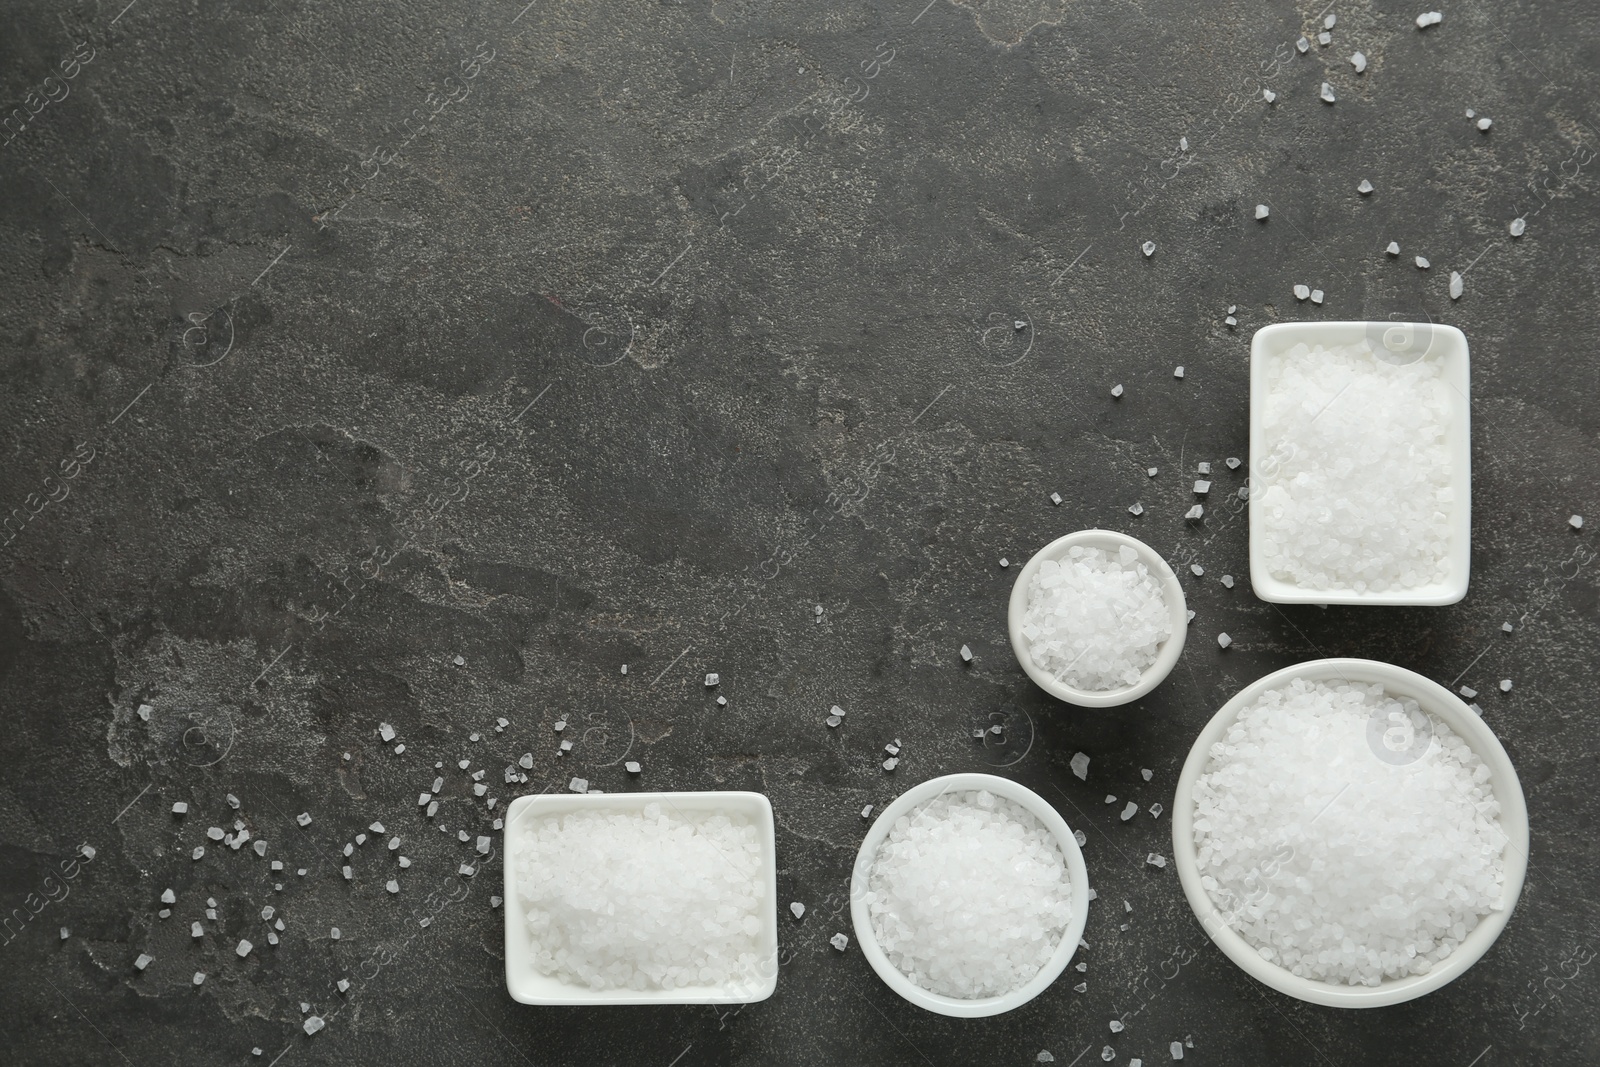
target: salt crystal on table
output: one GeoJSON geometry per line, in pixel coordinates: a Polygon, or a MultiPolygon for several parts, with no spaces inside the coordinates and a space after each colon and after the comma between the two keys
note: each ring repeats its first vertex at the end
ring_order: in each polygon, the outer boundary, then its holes
{"type": "Polygon", "coordinates": [[[1568,521],[1570,526],[1574,529],[1582,529],[1584,521],[1583,516],[1578,514],[1573,514],[1568,521]]]}
{"type": "Polygon", "coordinates": [[[573,747],[573,743],[569,740],[562,740],[558,746],[558,751],[561,753],[565,753],[571,751],[573,747]]]}
{"type": "Polygon", "coordinates": [[[1203,576],[1205,572],[1203,566],[1197,563],[1193,563],[1190,567],[1192,573],[1196,576],[1203,576]]]}
{"type": "Polygon", "coordinates": [[[1081,751],[1075,753],[1070,760],[1070,768],[1073,774],[1081,780],[1086,780],[1087,772],[1091,758],[1081,751]]]}
{"type": "Polygon", "coordinates": [[[1426,257],[1420,256],[1416,256],[1414,260],[1416,266],[1420,269],[1429,269],[1431,265],[1430,261],[1426,257]]]}
{"type": "Polygon", "coordinates": [[[192,978],[192,984],[195,986],[199,986],[204,983],[206,976],[203,972],[196,971],[192,978]]]}
{"type": "Polygon", "coordinates": [[[323,1029],[327,1023],[320,1017],[313,1015],[306,1018],[303,1023],[304,1032],[308,1035],[313,1035],[323,1029]]]}
{"type": "Polygon", "coordinates": [[[1146,469],[1148,477],[1153,478],[1157,476],[1158,472],[1158,467],[1150,467],[1146,469]]]}
{"type": "Polygon", "coordinates": [[[301,827],[309,826],[312,821],[312,817],[307,812],[303,812],[295,818],[297,822],[301,827]]]}
{"type": "Polygon", "coordinates": [[[1230,327],[1235,327],[1238,325],[1237,320],[1234,316],[1230,315],[1225,317],[1224,324],[1230,327]]]}
{"type": "Polygon", "coordinates": [[[1181,1042],[1173,1041],[1168,1048],[1172,1059],[1176,1061],[1184,1059],[1184,1048],[1181,1042]]]}
{"type": "Polygon", "coordinates": [[[1317,38],[1319,45],[1326,47],[1331,44],[1332,34],[1326,31],[1318,32],[1317,38]]]}
{"type": "Polygon", "coordinates": [[[1323,82],[1321,87],[1320,98],[1326,103],[1331,104],[1335,102],[1336,98],[1333,89],[1329,83],[1323,82]]]}
{"type": "Polygon", "coordinates": [[[1124,389],[1123,385],[1119,383],[1111,389],[1111,396],[1119,398],[1124,394],[1124,389]]]}
{"type": "Polygon", "coordinates": [[[1036,1062],[1044,1063],[1049,1062],[1054,1062],[1055,1058],[1048,1050],[1041,1050],[1036,1057],[1036,1062]]]}
{"type": "Polygon", "coordinates": [[[1107,794],[1105,798],[1104,803],[1108,805],[1115,803],[1118,798],[1114,795],[1107,794]]]}
{"type": "Polygon", "coordinates": [[[571,792],[578,793],[587,793],[589,784],[587,780],[577,777],[573,777],[569,782],[568,787],[571,792]]]}
{"type": "Polygon", "coordinates": [[[1513,632],[1513,625],[1508,621],[1502,623],[1501,630],[1508,633],[1513,632]]]}
{"type": "Polygon", "coordinates": [[[1318,289],[1313,289],[1310,295],[1311,302],[1317,305],[1321,305],[1324,301],[1324,294],[1322,290],[1318,289]]]}
{"type": "Polygon", "coordinates": [[[1229,647],[1232,642],[1231,636],[1225,632],[1218,633],[1217,641],[1218,645],[1223,648],[1229,647]]]}
{"type": "Polygon", "coordinates": [[[720,706],[725,707],[728,703],[725,696],[719,695],[716,699],[716,703],[720,706]]]}
{"type": "Polygon", "coordinates": [[[1116,1055],[1115,1049],[1112,1046],[1108,1045],[1103,1047],[1101,1055],[1102,1060],[1108,1062],[1112,1061],[1116,1055]]]}
{"type": "Polygon", "coordinates": [[[1201,461],[1197,465],[1197,473],[1203,475],[1210,475],[1212,471],[1212,466],[1210,462],[1201,461]]]}
{"type": "Polygon", "coordinates": [[[1311,291],[1309,286],[1302,284],[1297,284],[1293,286],[1293,291],[1295,298],[1302,301],[1309,298],[1311,291]]]}
{"type": "Polygon", "coordinates": [[[1357,51],[1349,58],[1357,74],[1364,73],[1367,67],[1367,60],[1363,53],[1357,51]]]}
{"type": "Polygon", "coordinates": [[[1165,857],[1156,853],[1151,853],[1147,855],[1146,864],[1160,868],[1164,868],[1168,862],[1165,857]]]}
{"type": "Polygon", "coordinates": [[[175,893],[172,889],[168,888],[161,895],[161,902],[169,904],[175,903],[176,899],[175,893]]]}
{"type": "Polygon", "coordinates": [[[1391,256],[1398,256],[1401,250],[1400,245],[1396,242],[1392,241],[1386,248],[1387,254],[1391,256]]]}
{"type": "Polygon", "coordinates": [[[1262,92],[1264,101],[1269,104],[1274,104],[1278,96],[1276,92],[1270,89],[1263,89],[1262,92]]]}
{"type": "Polygon", "coordinates": [[[1120,815],[1120,819],[1125,822],[1131,819],[1138,810],[1138,806],[1135,802],[1129,801],[1120,815]]]}
{"type": "Polygon", "coordinates": [[[891,771],[895,770],[899,763],[899,759],[895,757],[891,757],[883,761],[882,766],[885,771],[891,771]]]}
{"type": "Polygon", "coordinates": [[[148,967],[149,963],[153,962],[154,957],[147,954],[141,953],[134,962],[134,966],[137,970],[142,971],[148,967]]]}
{"type": "Polygon", "coordinates": [[[1062,503],[1062,499],[1058,493],[1053,492],[1050,496],[1051,504],[1058,506],[1062,503]]]}
{"type": "Polygon", "coordinates": [[[831,728],[836,728],[842,723],[842,719],[835,715],[828,715],[825,720],[826,725],[831,728]]]}
{"type": "Polygon", "coordinates": [[[188,803],[182,801],[173,803],[171,810],[174,815],[185,815],[188,810],[188,803]]]}
{"type": "Polygon", "coordinates": [[[1001,568],[1005,568],[1009,567],[1009,561],[1006,557],[1002,557],[999,561],[999,565],[1001,568]]]}
{"type": "Polygon", "coordinates": [[[1242,462],[1238,457],[1228,457],[1225,461],[1225,465],[1231,470],[1236,470],[1241,466],[1242,462]]]}
{"type": "Polygon", "coordinates": [[[1509,223],[1508,228],[1510,235],[1514,238],[1522,237],[1526,230],[1526,219],[1522,217],[1518,217],[1509,223]]]}
{"type": "Polygon", "coordinates": [[[864,819],[870,817],[871,813],[873,809],[873,805],[869,804],[862,808],[861,813],[861,817],[864,819]]]}
{"type": "Polygon", "coordinates": [[[463,656],[457,654],[452,659],[452,663],[457,666],[462,666],[466,662],[463,656]]]}
{"type": "Polygon", "coordinates": [[[330,938],[333,940],[340,940],[342,935],[341,930],[337,927],[330,928],[330,938]]]}
{"type": "Polygon", "coordinates": [[[342,994],[348,992],[351,984],[348,979],[341,978],[336,983],[336,989],[342,994]]]}
{"type": "Polygon", "coordinates": [[[197,939],[203,938],[204,934],[202,924],[198,921],[192,921],[191,926],[191,937],[197,939]]]}
{"type": "Polygon", "coordinates": [[[1478,130],[1486,133],[1492,126],[1492,119],[1486,117],[1478,118],[1476,125],[1478,130]]]}
{"type": "Polygon", "coordinates": [[[1449,289],[1449,295],[1452,300],[1458,299],[1463,295],[1464,289],[1464,282],[1460,272],[1452,272],[1450,276],[1449,289]]]}
{"type": "Polygon", "coordinates": [[[1152,817],[1158,817],[1165,811],[1164,807],[1161,803],[1157,802],[1151,804],[1147,809],[1152,817]]]}
{"type": "MultiPolygon", "coordinates": [[[[1087,836],[1081,829],[1074,832],[1074,839],[1079,846],[1083,847],[1087,845],[1087,836]]],[[[1091,888],[1090,893],[1090,899],[1093,899],[1093,891],[1091,888]]]]}
{"type": "Polygon", "coordinates": [[[1513,687],[1513,683],[1511,679],[1502,679],[1499,683],[1499,689],[1503,692],[1509,692],[1513,687]]]}
{"type": "Polygon", "coordinates": [[[1109,1023],[1109,1028],[1112,1033],[1118,1033],[1124,1030],[1124,1025],[1119,1019],[1112,1019],[1109,1023]]]}
{"type": "Polygon", "coordinates": [[[253,948],[252,943],[247,939],[241,939],[236,947],[236,954],[241,958],[247,956],[253,948]]]}
{"type": "Polygon", "coordinates": [[[963,661],[970,663],[973,659],[973,654],[968,646],[963,644],[960,650],[960,655],[963,661]]]}
{"type": "Polygon", "coordinates": [[[1145,510],[1140,502],[1136,502],[1127,509],[1129,513],[1135,516],[1141,515],[1145,510]]]}
{"type": "Polygon", "coordinates": [[[145,721],[149,721],[151,714],[155,708],[148,704],[140,704],[137,709],[137,713],[141,720],[145,721]]]}
{"type": "Polygon", "coordinates": [[[642,772],[642,767],[640,763],[636,761],[627,761],[624,765],[626,772],[632,774],[638,774],[642,772]]]}
{"type": "Polygon", "coordinates": [[[1146,258],[1152,257],[1157,247],[1155,242],[1147,240],[1143,244],[1141,250],[1146,258]]]}
{"type": "Polygon", "coordinates": [[[1233,588],[1234,584],[1234,577],[1230,574],[1225,574],[1221,576],[1220,582],[1227,588],[1233,588]]]}
{"type": "Polygon", "coordinates": [[[390,879],[386,884],[386,888],[389,893],[394,894],[399,893],[399,885],[397,880],[390,879]]]}
{"type": "Polygon", "coordinates": [[[1086,982],[1081,982],[1073,987],[1075,992],[1082,993],[1086,992],[1088,987],[1086,982]]]}
{"type": "Polygon", "coordinates": [[[1442,13],[1435,11],[1420,14],[1416,18],[1415,23],[1418,29],[1425,29],[1432,26],[1440,24],[1442,20],[1442,13]]]}
{"type": "Polygon", "coordinates": [[[385,744],[393,741],[396,735],[395,729],[389,724],[385,722],[380,724],[379,731],[380,738],[385,744]]]}
{"type": "Polygon", "coordinates": [[[714,687],[720,684],[720,677],[718,673],[712,672],[705,675],[704,683],[706,687],[714,687]]]}
{"type": "Polygon", "coordinates": [[[1255,207],[1255,218],[1258,220],[1266,220],[1269,216],[1270,210],[1267,204],[1257,204],[1255,207]]]}
{"type": "Polygon", "coordinates": [[[1295,41],[1295,46],[1300,53],[1305,54],[1309,49],[1310,43],[1308,39],[1302,35],[1295,41]]]}
{"type": "Polygon", "coordinates": [[[1193,488],[1193,492],[1198,495],[1203,495],[1208,494],[1212,483],[1208,480],[1196,480],[1193,488]]]}
{"type": "Polygon", "coordinates": [[[344,865],[341,869],[341,873],[346,880],[353,880],[353,871],[352,867],[348,865],[344,865]]]}
{"type": "Polygon", "coordinates": [[[1175,379],[1183,379],[1185,376],[1185,370],[1182,365],[1175,367],[1173,375],[1175,379]]]}
{"type": "Polygon", "coordinates": [[[411,861],[407,856],[402,855],[397,858],[397,864],[403,869],[408,869],[411,865],[411,861]]]}

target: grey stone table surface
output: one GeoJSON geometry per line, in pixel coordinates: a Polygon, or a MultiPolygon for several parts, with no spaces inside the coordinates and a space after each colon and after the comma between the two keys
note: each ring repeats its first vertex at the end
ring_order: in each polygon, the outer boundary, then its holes
{"type": "Polygon", "coordinates": [[[1167,1062],[1176,1039],[1190,1064],[1506,1064],[1600,1063],[1595,776],[1596,552],[1568,516],[1600,513],[1595,82],[1600,8],[1465,0],[1419,31],[1421,5],[1071,0],[349,2],[68,0],[0,9],[4,126],[0,163],[0,507],[0,882],[5,920],[0,1057],[6,1064],[982,1064],[1167,1062]],[[1167,804],[1198,728],[1237,689],[1274,668],[1333,654],[1385,659],[1452,686],[1470,684],[1521,774],[1534,828],[1527,886],[1504,936],[1466,976],[1422,1000],[1365,1013],[1313,1007],[1256,985],[1206,940],[1168,866],[1169,818],[1119,821],[1103,795],[1167,804]],[[1195,464],[1247,456],[1249,335],[1276,320],[1395,318],[1456,323],[1472,342],[1473,576],[1466,600],[1442,609],[1278,608],[1250,593],[1241,470],[1220,468],[1205,519],[1185,522],[1195,464]],[[582,776],[601,789],[759,789],[776,809],[780,899],[811,907],[780,926],[784,963],[774,997],[742,1008],[539,1009],[511,1002],[503,986],[498,858],[475,853],[495,816],[456,761],[470,759],[499,803],[582,776]],[[1024,1008],[987,1020],[948,1020],[905,1004],[830,935],[849,928],[846,881],[871,805],[936,774],[985,768],[1032,786],[1083,831],[1097,899],[1075,971],[1024,1008]],[[1059,534],[1095,525],[1130,532],[1206,574],[1183,578],[1196,620],[1173,676],[1135,706],[1094,712],[1054,703],[1026,680],[1007,646],[1003,613],[1016,562],[1059,534]],[[1086,783],[1067,770],[1078,750],[1093,758],[1086,783]],[[416,803],[443,776],[434,818],[416,803]],[[527,783],[503,773],[528,751],[527,783]]]}

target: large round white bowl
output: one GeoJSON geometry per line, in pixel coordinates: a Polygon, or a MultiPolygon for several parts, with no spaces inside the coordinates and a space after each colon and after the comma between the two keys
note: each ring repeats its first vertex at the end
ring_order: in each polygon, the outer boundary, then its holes
{"type": "Polygon", "coordinates": [[[1399,1004],[1438,989],[1461,975],[1487,951],[1508,923],[1524,882],[1529,848],[1529,827],[1524,794],[1508,755],[1489,727],[1455,695],[1433,681],[1411,671],[1379,661],[1343,658],[1309,661],[1269,674],[1240,691],[1213,716],[1193,745],[1180,778],[1173,804],[1172,823],[1175,864],[1187,900],[1214,943],[1237,965],[1264,984],[1300,1000],[1333,1007],[1362,1008],[1399,1004]],[[1381,683],[1389,694],[1415,699],[1423,710],[1437,717],[1473,749],[1490,771],[1493,790],[1501,808],[1500,824],[1509,841],[1504,852],[1505,881],[1501,909],[1487,914],[1451,954],[1425,974],[1384,981],[1374,988],[1304,979],[1265,959],[1227,924],[1200,883],[1193,829],[1193,788],[1209,762],[1211,746],[1222,738],[1241,710],[1265,693],[1296,678],[1327,682],[1381,683]]]}
{"type": "Polygon", "coordinates": [[[1013,781],[988,774],[964,773],[939,777],[910,788],[882,811],[868,831],[858,853],[851,880],[851,914],[857,942],[864,956],[882,980],[904,999],[920,1007],[947,1016],[971,1018],[990,1016],[1014,1009],[1038,996],[1063,972],[1082,938],[1088,916],[1089,886],[1084,858],[1071,829],[1057,811],[1037,793],[1013,781]],[[878,943],[864,899],[873,858],[896,820],[943,793],[985,790],[1026,808],[1058,841],[1070,875],[1072,918],[1049,961],[1028,983],[1002,996],[973,999],[955,998],[931,992],[914,983],[890,961],[878,943]]]}

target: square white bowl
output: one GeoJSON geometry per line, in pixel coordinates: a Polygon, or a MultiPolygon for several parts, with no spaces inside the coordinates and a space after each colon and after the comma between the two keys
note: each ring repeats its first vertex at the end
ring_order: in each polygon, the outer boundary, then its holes
{"type": "Polygon", "coordinates": [[[1262,600],[1275,603],[1380,605],[1395,606],[1440,606],[1458,603],[1467,593],[1470,574],[1471,501],[1470,395],[1469,348],[1463,332],[1454,327],[1439,324],[1380,321],[1338,321],[1334,322],[1284,322],[1262,328],[1253,335],[1251,353],[1250,450],[1251,454],[1250,535],[1250,570],[1253,592],[1262,600]],[[1448,553],[1450,571],[1446,580],[1403,590],[1378,593],[1335,588],[1319,590],[1296,585],[1273,577],[1261,553],[1265,521],[1256,480],[1260,477],[1259,465],[1272,454],[1273,441],[1268,440],[1263,425],[1267,385],[1266,358],[1279,355],[1299,343],[1328,347],[1370,341],[1376,349],[1387,337],[1408,337],[1414,346],[1409,352],[1423,358],[1437,358],[1441,362],[1444,381],[1451,387],[1450,432],[1447,442],[1457,505],[1453,512],[1448,553]]]}
{"type": "Polygon", "coordinates": [[[778,971],[778,950],[775,830],[771,804],[760,792],[713,791],[587,794],[545,794],[517,797],[507,808],[502,846],[504,873],[504,933],[507,990],[513,999],[524,1004],[549,1005],[741,1004],[766,1000],[775,991],[778,971]],[[743,816],[755,827],[762,846],[761,870],[764,882],[760,942],[763,960],[754,974],[728,985],[683,987],[670,990],[592,989],[538,973],[532,965],[532,948],[521,898],[516,885],[516,838],[533,819],[581,811],[638,811],[655,801],[679,813],[720,811],[731,816],[743,816]]]}

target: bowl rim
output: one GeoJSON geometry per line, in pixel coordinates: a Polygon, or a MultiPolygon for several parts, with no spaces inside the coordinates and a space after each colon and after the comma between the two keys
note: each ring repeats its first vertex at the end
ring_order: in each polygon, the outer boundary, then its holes
{"type": "Polygon", "coordinates": [[[510,996],[519,1003],[548,1006],[609,1006],[683,1004],[744,1004],[765,1000],[775,992],[779,967],[775,827],[771,803],[764,794],[746,791],[656,791],[603,793],[544,793],[518,796],[507,806],[501,838],[504,896],[502,902],[506,988],[510,996]],[[625,810],[643,807],[652,802],[663,802],[698,812],[723,807],[750,817],[762,844],[763,920],[761,946],[764,956],[755,979],[718,987],[700,986],[669,990],[593,990],[556,982],[533,974],[523,906],[517,891],[515,855],[511,835],[522,818],[581,810],[625,810]]]}
{"type": "Polygon", "coordinates": [[[1268,454],[1264,427],[1265,361],[1269,344],[1275,353],[1294,343],[1349,343],[1350,336],[1365,337],[1374,327],[1425,326],[1447,342],[1440,352],[1448,382],[1461,398],[1453,413],[1459,421],[1459,429],[1449,441],[1455,478],[1452,484],[1460,501],[1452,531],[1450,579],[1408,592],[1363,593],[1352,590],[1317,590],[1303,588],[1272,576],[1258,548],[1263,542],[1264,517],[1257,504],[1260,495],[1252,491],[1249,498],[1249,565],[1252,589],[1259,599],[1271,603],[1383,606],[1447,606],[1463,600],[1470,582],[1471,550],[1471,463],[1470,344],[1461,329],[1441,323],[1408,323],[1402,320],[1302,320],[1271,323],[1253,333],[1250,352],[1249,473],[1254,480],[1258,458],[1268,454]]]}
{"type": "Polygon", "coordinates": [[[1186,760],[1173,798],[1172,825],[1174,860],[1188,904],[1212,941],[1247,974],[1276,990],[1303,1001],[1331,1007],[1356,1008],[1379,1007],[1402,1003],[1432,992],[1460,976],[1487,952],[1511,919],[1524,883],[1528,861],[1529,827],[1525,798],[1513,764],[1492,729],[1457,696],[1427,677],[1390,663],[1356,658],[1329,658],[1303,662],[1270,673],[1243,688],[1215,713],[1197,737],[1186,760]],[[1222,921],[1200,881],[1193,832],[1193,787],[1209,761],[1211,745],[1219,740],[1243,707],[1265,692],[1296,678],[1382,683],[1389,692],[1417,700],[1423,709],[1441,719],[1489,766],[1495,795],[1501,806],[1501,826],[1508,839],[1505,855],[1504,908],[1484,916],[1455,951],[1426,974],[1382,981],[1378,987],[1353,986],[1302,978],[1265,959],[1236,932],[1222,921]]]}
{"type": "Polygon", "coordinates": [[[1185,643],[1188,625],[1186,599],[1180,580],[1166,559],[1143,541],[1118,531],[1090,528],[1060,536],[1037,551],[1022,567],[1012,585],[1007,612],[1007,623],[1011,646],[1018,663],[1037,686],[1058,699],[1082,707],[1112,707],[1137,701],[1164,681],[1178,661],[1185,643]],[[1074,546],[1102,548],[1131,547],[1160,582],[1173,621],[1173,634],[1161,645],[1155,661],[1134,685],[1099,691],[1082,690],[1062,683],[1033,663],[1027,639],[1021,631],[1029,594],[1028,584],[1045,559],[1056,559],[1074,546]]]}
{"type": "Polygon", "coordinates": [[[1052,805],[1036,792],[1012,780],[993,775],[971,772],[940,776],[911,787],[882,810],[865,835],[852,868],[850,887],[851,918],[858,946],[875,972],[892,990],[911,1003],[941,1015],[965,1018],[987,1017],[1009,1011],[1034,999],[1059,977],[1076,953],[1088,920],[1089,884],[1084,857],[1070,827],[1052,805]],[[1028,983],[1002,996],[974,999],[961,999],[934,993],[912,982],[890,962],[877,941],[864,900],[872,860],[897,818],[943,793],[983,789],[1023,806],[1053,833],[1061,847],[1070,874],[1073,915],[1052,957],[1028,983]]]}

